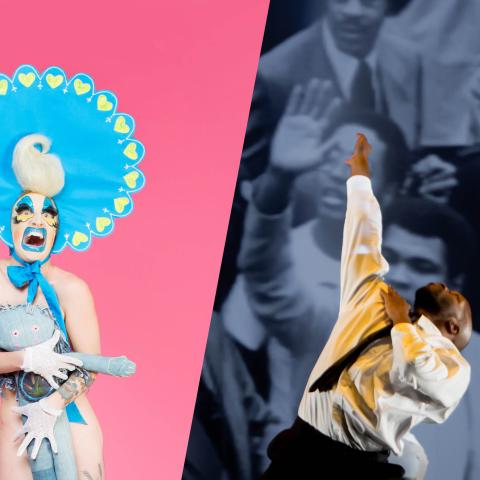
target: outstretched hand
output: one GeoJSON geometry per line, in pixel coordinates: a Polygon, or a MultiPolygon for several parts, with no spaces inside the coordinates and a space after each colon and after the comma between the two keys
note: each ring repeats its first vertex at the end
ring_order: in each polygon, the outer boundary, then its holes
{"type": "Polygon", "coordinates": [[[17,456],[21,456],[25,451],[30,443],[34,441],[31,457],[34,461],[38,454],[41,444],[44,439],[48,439],[54,453],[58,452],[57,446],[54,434],[54,427],[58,417],[62,414],[62,410],[55,409],[49,406],[45,398],[37,402],[27,404],[23,406],[19,406],[11,407],[14,412],[27,418],[23,426],[17,432],[13,440],[16,441],[22,438],[23,440],[17,451],[17,456]]]}
{"type": "Polygon", "coordinates": [[[331,82],[313,78],[306,87],[297,85],[293,88],[287,103],[286,109],[278,124],[272,140],[270,163],[273,167],[286,173],[298,174],[316,167],[321,163],[327,144],[322,142],[322,138],[327,119],[340,102],[340,99],[334,96],[331,82]]]}
{"type": "Polygon", "coordinates": [[[59,386],[53,377],[55,377],[65,380],[69,377],[61,370],[73,371],[77,367],[82,367],[83,361],[64,354],[55,353],[54,349],[60,338],[60,331],[56,330],[51,338],[46,341],[31,347],[25,348],[24,360],[21,367],[24,372],[33,372],[44,377],[53,388],[58,389],[59,386]]]}
{"type": "Polygon", "coordinates": [[[356,175],[362,175],[370,177],[369,163],[368,158],[372,148],[367,139],[362,133],[357,133],[357,140],[355,144],[354,151],[352,155],[345,163],[350,166],[351,170],[351,176],[356,175]]]}
{"type": "Polygon", "coordinates": [[[394,325],[401,323],[411,323],[409,312],[410,312],[410,306],[406,300],[398,294],[399,293],[388,284],[388,288],[387,292],[380,291],[384,304],[387,316],[391,319],[394,325]]]}

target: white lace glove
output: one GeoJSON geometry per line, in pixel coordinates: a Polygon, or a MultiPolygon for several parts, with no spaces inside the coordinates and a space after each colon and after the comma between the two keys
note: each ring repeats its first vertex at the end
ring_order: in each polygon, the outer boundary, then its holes
{"type": "Polygon", "coordinates": [[[61,415],[62,411],[48,406],[45,398],[37,402],[31,403],[20,407],[18,406],[12,407],[13,411],[28,418],[22,428],[18,430],[15,436],[14,441],[26,435],[17,452],[17,456],[21,456],[33,440],[35,441],[31,456],[32,459],[36,459],[41,443],[44,438],[48,439],[54,453],[58,452],[56,441],[54,435],[54,428],[57,418],[61,415]]]}
{"type": "Polygon", "coordinates": [[[59,386],[52,377],[55,376],[64,380],[68,378],[66,374],[62,373],[59,369],[64,369],[72,371],[77,367],[81,367],[84,363],[76,358],[54,352],[53,350],[60,337],[60,331],[56,330],[53,336],[48,340],[32,347],[25,348],[24,360],[21,369],[26,372],[33,372],[44,377],[53,388],[58,389],[59,386]]]}

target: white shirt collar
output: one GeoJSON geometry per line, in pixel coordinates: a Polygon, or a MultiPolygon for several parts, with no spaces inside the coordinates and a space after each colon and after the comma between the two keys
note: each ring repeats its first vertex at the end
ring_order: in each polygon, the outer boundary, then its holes
{"type": "MultiPolygon", "coordinates": [[[[353,79],[359,62],[358,59],[345,53],[338,49],[333,38],[328,22],[323,17],[321,27],[322,35],[325,48],[328,57],[331,63],[344,98],[350,100],[353,79]]],[[[373,83],[375,88],[375,75],[377,59],[376,50],[374,47],[365,59],[372,71],[373,83]]]]}
{"type": "Polygon", "coordinates": [[[436,335],[442,335],[441,331],[440,331],[430,319],[424,315],[421,315],[417,322],[417,325],[421,327],[427,334],[436,335]]]}

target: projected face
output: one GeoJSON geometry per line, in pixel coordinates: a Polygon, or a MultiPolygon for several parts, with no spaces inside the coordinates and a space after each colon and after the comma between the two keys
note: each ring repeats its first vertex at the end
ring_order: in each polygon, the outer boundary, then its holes
{"type": "Polygon", "coordinates": [[[387,281],[405,298],[410,302],[414,301],[416,291],[421,287],[431,282],[449,282],[447,267],[447,253],[446,246],[443,240],[437,237],[427,237],[410,232],[398,225],[393,224],[387,227],[384,234],[382,251],[390,266],[387,281]]]}
{"type": "Polygon", "coordinates": [[[23,260],[29,262],[33,262],[37,260],[43,261],[50,253],[54,243],[58,227],[58,211],[53,199],[37,193],[27,193],[20,197],[13,206],[11,224],[12,236],[15,250],[18,256],[23,260]]]}
{"type": "Polygon", "coordinates": [[[338,49],[347,54],[359,58],[363,58],[368,55],[373,48],[378,35],[379,30],[385,17],[387,8],[387,0],[327,0],[326,20],[338,49]]]}

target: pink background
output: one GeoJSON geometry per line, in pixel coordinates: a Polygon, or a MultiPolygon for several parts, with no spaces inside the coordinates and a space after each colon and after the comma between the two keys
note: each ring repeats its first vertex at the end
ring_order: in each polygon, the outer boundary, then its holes
{"type": "Polygon", "coordinates": [[[12,75],[19,64],[30,63],[41,72],[50,65],[61,66],[70,77],[79,72],[90,74],[95,79],[96,89],[111,89],[119,98],[118,110],[131,114],[137,122],[135,136],[145,144],[147,151],[142,167],[147,177],[147,187],[135,196],[135,211],[131,217],[118,221],[112,237],[94,240],[92,249],[85,253],[63,253],[55,259],[57,264],[85,278],[93,290],[100,319],[104,354],[127,354],[138,363],[138,374],[130,379],[114,379],[103,376],[96,381],[90,395],[104,431],[107,479],[180,479],[233,192],[268,5],[268,0],[244,0],[233,2],[222,0],[137,0],[133,2],[83,0],[79,2],[2,2],[1,57],[0,71],[12,75]]]}

